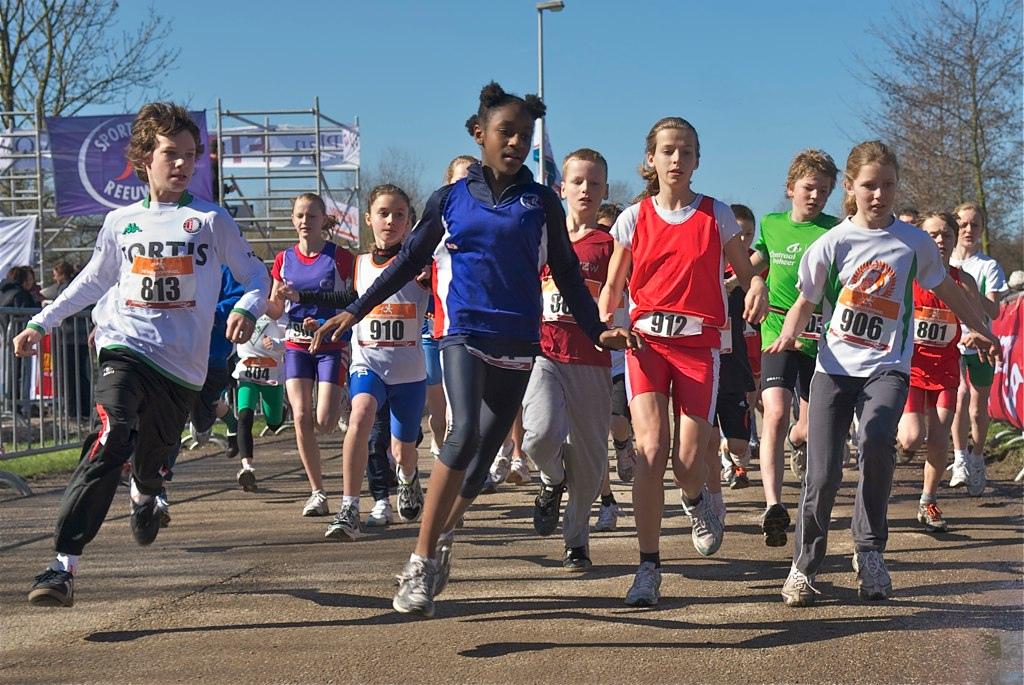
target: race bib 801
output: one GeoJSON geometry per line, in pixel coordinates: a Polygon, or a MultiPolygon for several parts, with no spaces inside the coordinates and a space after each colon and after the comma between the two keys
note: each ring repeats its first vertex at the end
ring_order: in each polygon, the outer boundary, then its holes
{"type": "Polygon", "coordinates": [[[959,322],[951,310],[925,307],[917,307],[914,313],[914,344],[924,345],[932,347],[946,347],[954,340],[959,330],[959,322]]]}

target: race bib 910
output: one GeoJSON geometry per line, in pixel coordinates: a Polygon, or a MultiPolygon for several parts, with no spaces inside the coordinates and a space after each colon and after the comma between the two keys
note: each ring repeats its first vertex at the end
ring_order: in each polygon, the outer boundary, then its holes
{"type": "Polygon", "coordinates": [[[151,309],[174,309],[195,307],[196,279],[193,256],[189,255],[155,258],[135,255],[130,272],[122,280],[119,289],[123,303],[128,307],[151,309]]]}
{"type": "Polygon", "coordinates": [[[358,343],[364,347],[412,347],[418,343],[420,335],[420,323],[417,313],[417,306],[413,303],[383,303],[374,308],[358,326],[358,343]]]}

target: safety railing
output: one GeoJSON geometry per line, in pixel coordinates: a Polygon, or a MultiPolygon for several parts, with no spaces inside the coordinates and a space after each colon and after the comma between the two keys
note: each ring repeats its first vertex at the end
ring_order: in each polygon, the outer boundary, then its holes
{"type": "Polygon", "coordinates": [[[47,335],[39,345],[39,354],[33,357],[15,357],[13,341],[38,309],[0,308],[0,447],[0,471],[5,459],[57,451],[79,446],[90,429],[95,355],[90,345],[91,315],[86,311],[71,317],[47,335]]]}

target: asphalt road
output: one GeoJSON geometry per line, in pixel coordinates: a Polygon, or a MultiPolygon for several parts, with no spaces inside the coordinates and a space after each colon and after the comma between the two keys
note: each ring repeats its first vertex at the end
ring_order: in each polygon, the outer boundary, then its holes
{"type": "MultiPolygon", "coordinates": [[[[189,455],[179,465],[172,490],[173,522],[149,549],[135,546],[129,531],[127,491],[120,489],[104,528],[82,558],[73,609],[31,607],[25,599],[31,580],[51,559],[51,534],[64,477],[34,483],[36,495],[22,499],[0,490],[0,683],[102,682],[171,682],[616,683],[1021,683],[1022,678],[1024,532],[1021,487],[1006,479],[994,481],[981,499],[943,489],[939,502],[953,526],[945,535],[927,534],[915,520],[920,465],[899,467],[890,510],[889,565],[896,593],[889,602],[869,603],[857,599],[849,527],[855,472],[848,472],[836,506],[827,562],[818,579],[819,603],[810,609],[787,609],[778,595],[790,563],[791,548],[765,548],[758,527],[760,487],[728,492],[727,538],[716,556],[704,560],[693,550],[676,493],[670,491],[662,545],[663,566],[662,603],[654,610],[633,610],[622,603],[638,562],[628,487],[615,483],[616,494],[626,512],[617,531],[592,536],[593,572],[580,576],[562,571],[560,537],[540,538],[531,530],[532,501],[536,487],[503,486],[497,495],[482,496],[458,536],[452,580],[431,620],[410,619],[391,610],[393,578],[412,549],[417,524],[398,524],[356,542],[325,541],[326,520],[299,516],[308,491],[290,432],[257,444],[258,494],[242,493],[234,483],[235,464],[214,453],[189,455]]],[[[332,511],[340,495],[340,450],[337,435],[323,442],[332,511]]],[[[799,491],[787,473],[786,500],[794,508],[799,491]]],[[[430,457],[422,454],[421,471],[430,471],[430,457]]]]}

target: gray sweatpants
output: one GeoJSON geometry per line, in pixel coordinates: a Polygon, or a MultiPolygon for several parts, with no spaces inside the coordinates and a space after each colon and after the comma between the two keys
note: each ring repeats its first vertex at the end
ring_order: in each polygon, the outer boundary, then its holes
{"type": "Polygon", "coordinates": [[[825,559],[830,518],[843,473],[843,448],[854,413],[859,414],[859,478],[851,527],[856,551],[884,551],[888,538],[887,509],[895,466],[895,435],[908,393],[909,380],[906,374],[895,371],[884,371],[866,378],[830,375],[817,371],[812,378],[809,405],[806,473],[796,524],[794,563],[799,570],[808,575],[816,573],[825,559]]]}
{"type": "Polygon", "coordinates": [[[563,516],[563,536],[567,547],[586,546],[589,538],[589,520],[591,505],[600,493],[608,462],[607,440],[611,411],[611,382],[609,369],[605,367],[561,363],[538,356],[523,400],[524,452],[533,459],[541,471],[541,479],[549,485],[565,481],[568,488],[568,499],[563,516]]]}

